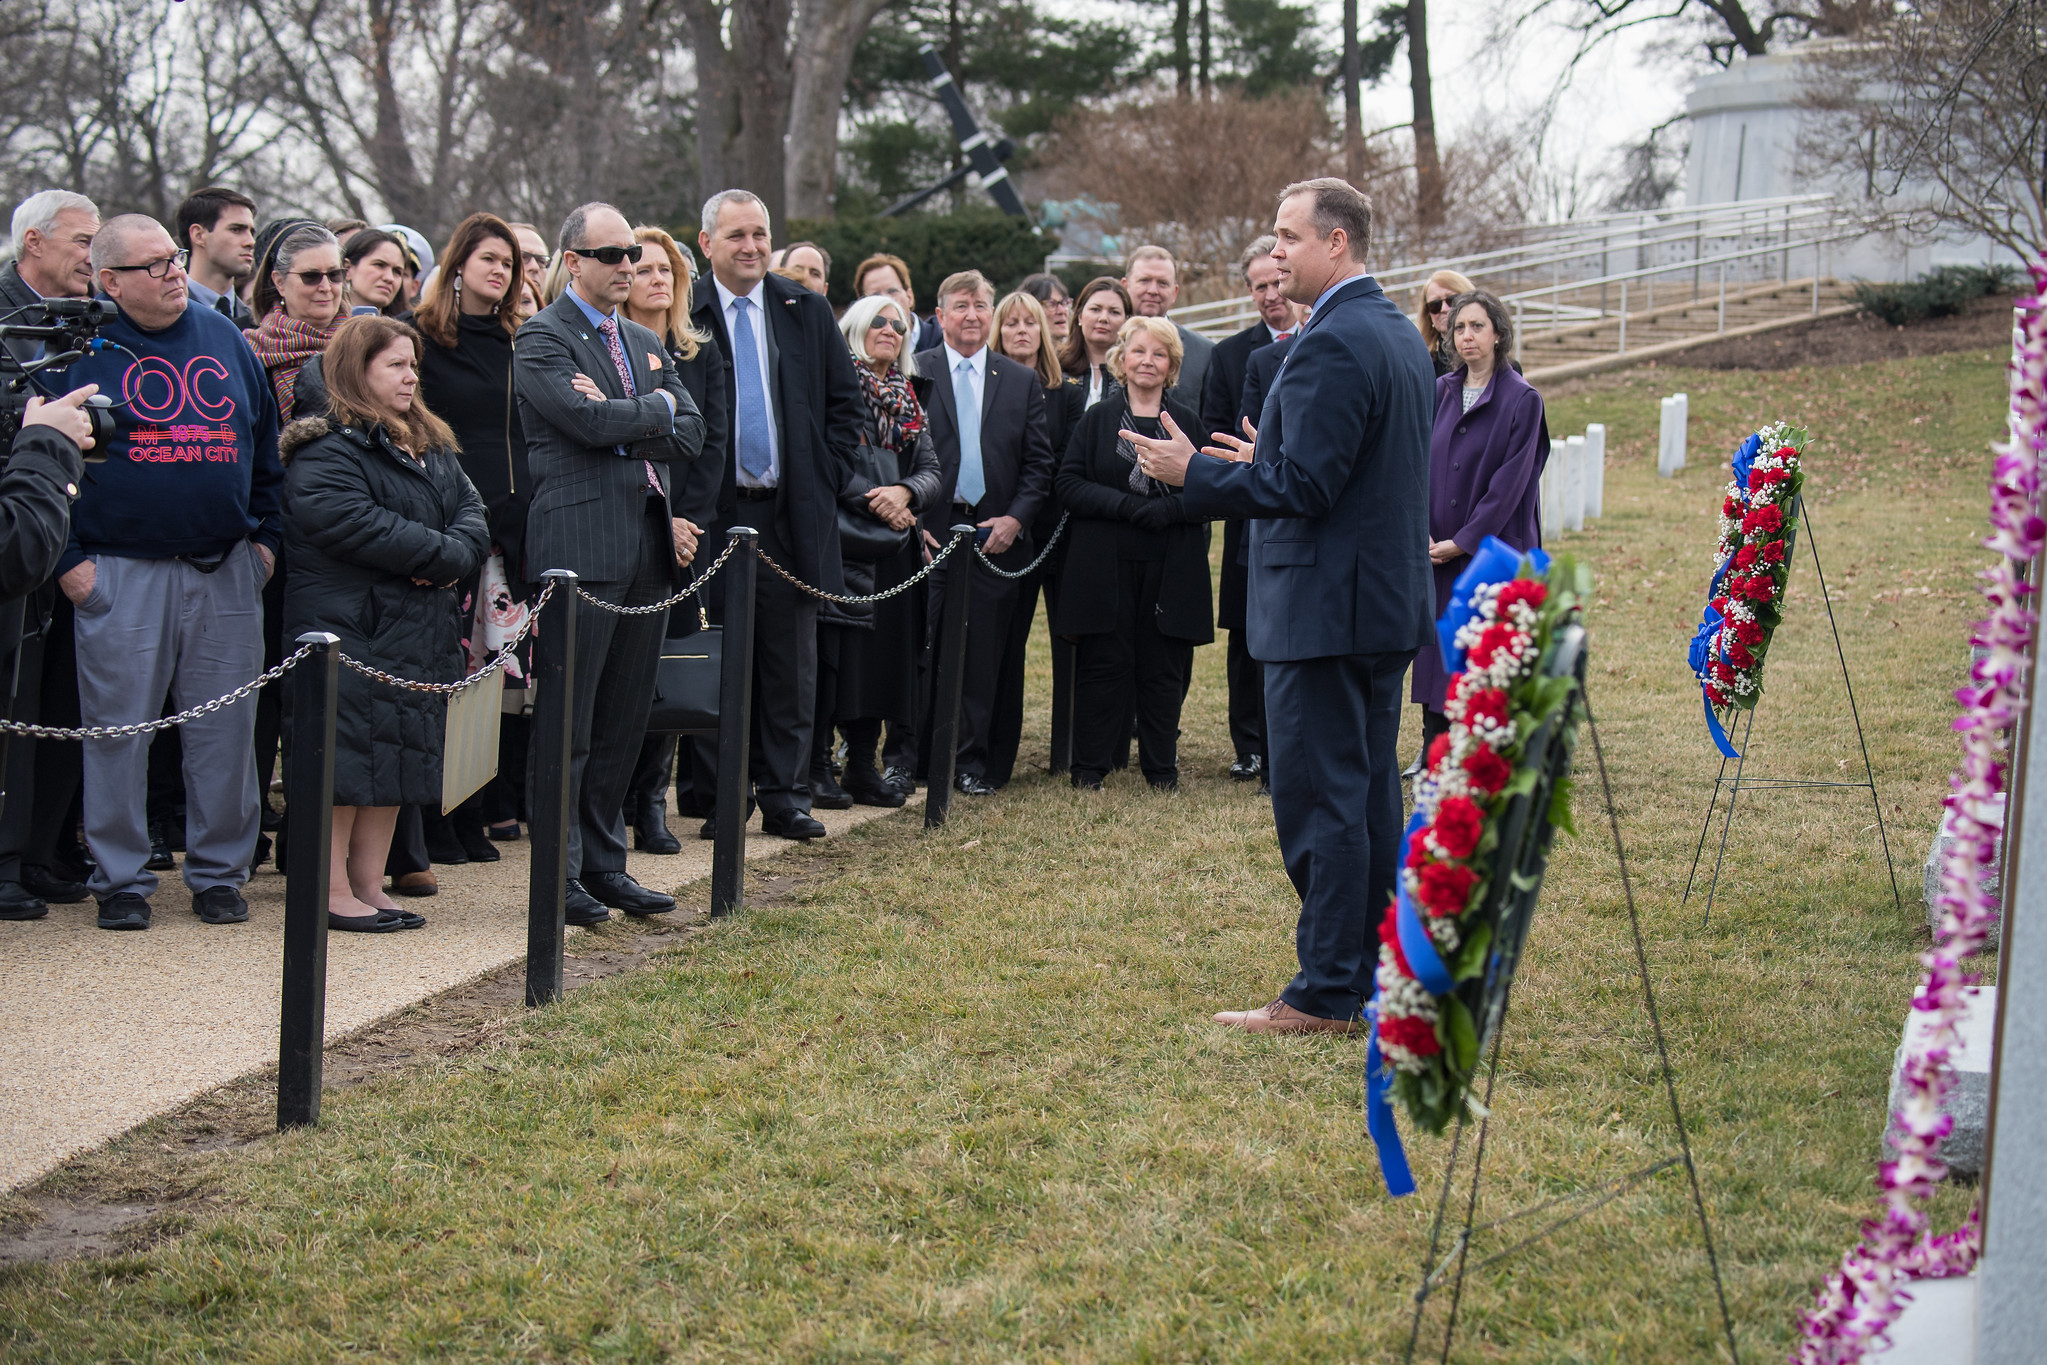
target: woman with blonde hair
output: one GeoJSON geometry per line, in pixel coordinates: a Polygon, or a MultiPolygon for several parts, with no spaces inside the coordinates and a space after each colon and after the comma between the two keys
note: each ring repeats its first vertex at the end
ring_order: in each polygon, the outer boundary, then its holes
{"type": "MultiPolygon", "coordinates": [[[[991,328],[996,351],[1034,371],[1044,388],[1047,434],[1056,467],[1086,406],[1086,390],[1078,379],[1065,375],[1059,359],[1057,326],[1039,298],[1029,290],[1033,279],[1051,279],[1036,275],[996,304],[991,328]]],[[[1053,687],[1050,770],[1054,775],[1067,771],[1070,764],[1073,657],[1071,644],[1055,635],[1052,639],[1053,687]]],[[[1064,538],[1040,566],[1021,582],[1021,598],[1012,617],[1012,633],[1018,641],[1028,640],[1035,615],[1039,587],[1044,587],[1048,613],[1054,610],[1064,538]]],[[[1031,529],[1035,544],[1051,545],[1063,511],[1057,493],[1047,496],[1031,529]]],[[[998,697],[994,711],[997,726],[1005,729],[1022,716],[1021,698],[998,697]]],[[[990,754],[1015,753],[1018,738],[994,733],[990,740],[990,754]]],[[[1002,785],[992,773],[989,780],[1002,785]]]]}
{"type": "Polygon", "coordinates": [[[1071,515],[1059,592],[1052,608],[1052,631],[1076,639],[1074,729],[1071,780],[1075,787],[1098,790],[1125,744],[1134,712],[1142,771],[1153,789],[1170,792],[1178,786],[1177,735],[1195,646],[1214,640],[1207,521],[1189,515],[1180,491],[1144,475],[1126,433],[1164,437],[1167,414],[1184,433],[1196,419],[1194,411],[1169,395],[1185,354],[1175,326],[1165,318],[1138,316],[1125,321],[1105,361],[1115,383],[1079,421],[1054,478],[1054,491],[1071,515]]]}
{"type": "MultiPolygon", "coordinates": [[[[673,470],[672,512],[700,529],[713,521],[717,496],[726,466],[727,425],[726,361],[714,337],[692,324],[694,259],[660,226],[642,225],[633,229],[635,241],[647,247],[636,264],[624,314],[661,338],[668,359],[704,417],[707,431],[701,455],[686,468],[673,470]]],[[[660,854],[680,854],[682,844],[667,827],[667,795],[678,746],[674,735],[647,735],[625,797],[625,816],[633,827],[635,849],[660,854]]],[[[699,627],[698,603],[693,599],[671,608],[667,638],[685,638],[699,627]]],[[[682,808],[692,783],[677,778],[678,815],[708,817],[712,812],[682,808]]]]}
{"type": "Polygon", "coordinates": [[[1453,348],[1447,311],[1452,298],[1473,291],[1472,282],[1460,273],[1446,269],[1434,272],[1425,283],[1415,317],[1415,322],[1432,356],[1436,375],[1440,377],[1459,367],[1460,362],[1453,348]]]}
{"type": "MultiPolygon", "coordinates": [[[[421,337],[409,325],[381,315],[364,315],[342,323],[326,352],[327,415],[293,422],[279,439],[286,470],[284,533],[292,574],[283,603],[287,639],[309,631],[333,632],[350,658],[409,679],[451,684],[467,671],[454,602],[455,587],[481,564],[489,542],[483,502],[458,463],[455,434],[417,398],[421,337]]],[[[378,933],[423,926],[424,918],[398,910],[381,883],[400,806],[440,804],[445,699],[438,694],[394,689],[346,669],[335,702],[332,857],[328,899],[330,929],[378,933]]]]}

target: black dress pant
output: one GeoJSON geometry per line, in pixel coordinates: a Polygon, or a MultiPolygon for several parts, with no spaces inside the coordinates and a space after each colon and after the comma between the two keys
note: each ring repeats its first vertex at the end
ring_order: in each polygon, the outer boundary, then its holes
{"type": "MultiPolygon", "coordinates": [[[[757,568],[750,775],[755,799],[765,816],[787,811],[810,813],[811,795],[807,782],[811,760],[817,678],[817,599],[795,588],[763,564],[757,568]]],[[[740,501],[737,509],[742,523],[760,528],[760,548],[782,565],[794,567],[795,558],[769,501],[740,501]]],[[[709,812],[716,808],[718,736],[712,735],[691,738],[692,781],[699,809],[709,812]]],[[[722,622],[723,592],[711,590],[711,619],[722,622]]],[[[722,549],[724,527],[705,540],[722,549]]]]}
{"type": "MultiPolygon", "coordinates": [[[[971,578],[968,603],[966,645],[954,776],[973,775],[998,787],[1008,780],[1014,766],[1020,734],[1026,629],[1020,639],[1015,625],[1023,599],[1017,581],[992,574],[975,558],[965,560],[971,578]]],[[[933,611],[942,617],[946,575],[958,570],[962,556],[957,554],[931,575],[933,611]]],[[[941,618],[932,669],[935,686],[936,662],[946,648],[941,618]]]]}
{"type": "MultiPolygon", "coordinates": [[[[38,742],[25,736],[11,736],[6,741],[5,800],[0,809],[0,881],[20,882],[23,866],[54,867],[63,860],[58,847],[81,780],[80,744],[67,741],[38,742]]],[[[13,715],[15,720],[69,728],[80,725],[70,602],[61,600],[43,634],[25,639],[20,644],[13,715]]],[[[13,671],[15,660],[0,658],[0,667],[13,671]]]]}
{"type": "MultiPolygon", "coordinates": [[[[569,834],[564,856],[566,877],[579,878],[587,871],[625,871],[627,847],[622,805],[644,738],[666,624],[664,612],[627,617],[584,601],[578,605],[572,715],[569,834]]],[[[647,606],[673,594],[673,546],[671,528],[661,501],[649,498],[639,528],[642,547],[638,569],[630,580],[581,583],[590,596],[622,606],[647,606]]]]}
{"type": "Polygon", "coordinates": [[[1236,757],[1239,761],[1267,753],[1262,666],[1249,654],[1246,630],[1230,630],[1226,649],[1226,670],[1228,690],[1228,724],[1236,757]]]}
{"type": "Polygon", "coordinates": [[[1133,706],[1141,767],[1148,782],[1177,781],[1177,742],[1181,711],[1191,672],[1193,644],[1162,635],[1157,627],[1157,605],[1165,567],[1163,560],[1119,560],[1117,566],[1117,628],[1112,632],[1080,636],[1076,647],[1073,775],[1077,781],[1100,780],[1109,771],[1119,750],[1125,749],[1133,706]]]}

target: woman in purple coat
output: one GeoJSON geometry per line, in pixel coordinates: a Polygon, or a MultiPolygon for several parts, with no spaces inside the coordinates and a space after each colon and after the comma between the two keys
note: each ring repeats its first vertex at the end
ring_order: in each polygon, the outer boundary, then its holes
{"type": "MultiPolygon", "coordinates": [[[[1449,337],[1462,365],[1437,379],[1437,399],[1430,460],[1430,549],[1438,609],[1447,604],[1456,579],[1485,537],[1494,536],[1523,551],[1540,545],[1539,480],[1550,446],[1542,397],[1511,366],[1512,326],[1504,306],[1491,294],[1477,289],[1456,296],[1449,305],[1449,337]]],[[[1423,752],[1449,726],[1443,712],[1448,680],[1437,645],[1430,643],[1416,656],[1411,697],[1423,707],[1423,752]]]]}

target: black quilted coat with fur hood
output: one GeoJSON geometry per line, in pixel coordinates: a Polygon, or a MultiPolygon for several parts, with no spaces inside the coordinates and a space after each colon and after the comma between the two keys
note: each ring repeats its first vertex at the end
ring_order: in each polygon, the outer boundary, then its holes
{"type": "MultiPolygon", "coordinates": [[[[328,631],[340,636],[342,652],[382,670],[423,682],[455,682],[466,672],[455,584],[475,571],[489,548],[486,514],[480,498],[452,452],[430,452],[423,466],[393,446],[381,424],[369,432],[314,416],[293,422],[279,439],[286,466],[284,530],[287,577],[284,614],[286,648],[304,631],[328,631]]],[[[440,696],[395,689],[343,667],[340,673],[336,723],[334,800],[337,805],[388,806],[441,803],[445,703],[440,696]]]]}

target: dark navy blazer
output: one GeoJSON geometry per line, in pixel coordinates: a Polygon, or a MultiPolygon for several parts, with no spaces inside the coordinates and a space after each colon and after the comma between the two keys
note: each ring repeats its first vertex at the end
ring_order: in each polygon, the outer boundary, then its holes
{"type": "Polygon", "coordinates": [[[1433,635],[1434,600],[1428,549],[1428,468],[1435,382],[1433,365],[1415,327],[1367,275],[1341,285],[1298,335],[1262,408],[1255,460],[1245,464],[1197,454],[1189,466],[1185,491],[1189,513],[1206,517],[1249,516],[1249,651],[1262,662],[1416,650],[1433,635]]]}

